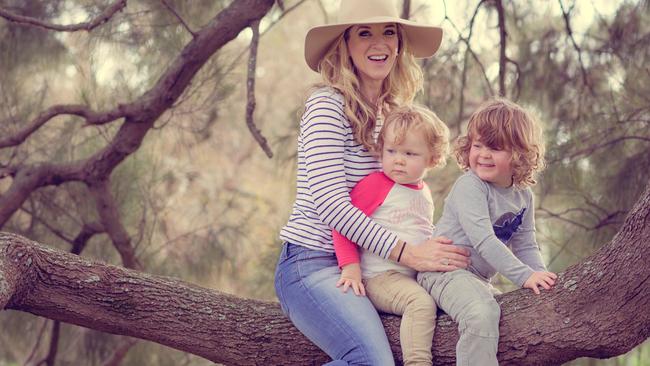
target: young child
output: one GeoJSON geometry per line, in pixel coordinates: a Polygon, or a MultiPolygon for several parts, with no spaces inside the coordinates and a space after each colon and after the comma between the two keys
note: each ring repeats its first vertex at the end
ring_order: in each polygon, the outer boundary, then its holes
{"type": "MultiPolygon", "coordinates": [[[[382,171],[372,173],[358,183],[350,193],[352,203],[377,223],[397,234],[410,244],[419,244],[432,236],[433,203],[429,189],[422,179],[428,169],[444,163],[448,148],[449,132],[445,124],[430,111],[422,107],[410,106],[395,109],[387,117],[378,138],[377,150],[381,155],[382,171]]],[[[401,346],[405,365],[432,365],[431,348],[436,316],[436,308],[432,298],[416,281],[416,273],[413,269],[383,258],[367,250],[362,250],[360,267],[359,262],[358,246],[334,230],[333,237],[335,250],[342,273],[337,285],[346,291],[350,286],[357,295],[367,295],[378,310],[402,316],[400,331],[401,346]]]]}
{"type": "MultiPolygon", "coordinates": [[[[448,237],[457,245],[464,245],[470,252],[471,265],[467,269],[448,272],[425,272],[417,274],[418,281],[432,296],[436,304],[452,317],[458,325],[460,337],[456,347],[457,365],[498,365],[497,356],[500,309],[494,298],[490,280],[498,271],[518,286],[528,288],[539,294],[539,287],[549,290],[558,276],[547,271],[541,257],[535,236],[533,195],[530,186],[535,184],[534,174],[542,169],[544,149],[541,127],[527,112],[517,105],[504,99],[495,99],[482,104],[470,118],[467,135],[458,139],[454,150],[458,163],[467,172],[458,178],[445,201],[442,217],[437,223],[436,234],[448,237]]],[[[449,259],[443,259],[443,265],[450,265],[449,259]]]]}

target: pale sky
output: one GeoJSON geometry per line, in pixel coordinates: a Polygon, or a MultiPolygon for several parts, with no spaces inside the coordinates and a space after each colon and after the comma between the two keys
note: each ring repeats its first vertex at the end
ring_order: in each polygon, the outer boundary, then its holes
{"type": "MultiPolygon", "coordinates": [[[[445,11],[445,2],[448,16],[466,36],[466,23],[480,0],[412,0],[411,11],[413,15],[413,20],[441,25],[445,30],[446,34],[445,40],[452,43],[458,38],[458,34],[449,22],[443,22],[445,11]]],[[[575,33],[576,40],[580,42],[581,35],[599,14],[606,17],[611,16],[619,5],[621,1],[601,0],[575,0],[575,7],[571,22],[575,33]]],[[[98,84],[110,84],[118,72],[125,72],[129,75],[129,62],[124,62],[125,55],[123,50],[115,52],[113,44],[101,44],[96,50],[94,61],[95,75],[98,84]],[[119,61],[110,56],[115,54],[120,55],[119,61]]],[[[493,47],[497,34],[493,31],[488,32],[486,27],[493,27],[493,21],[488,21],[484,12],[481,12],[475,23],[474,34],[490,34],[492,37],[473,37],[472,47],[477,50],[486,47],[493,47]]],[[[81,22],[88,20],[88,14],[80,7],[74,5],[75,1],[69,1],[64,4],[66,10],[55,22],[61,24],[67,24],[81,22]]],[[[549,12],[552,17],[562,14],[558,1],[548,1],[536,1],[540,13],[549,12]]],[[[331,17],[332,21],[336,21],[335,16],[340,0],[321,0],[331,17]]],[[[76,72],[74,66],[66,69],[68,76],[73,76],[76,72]]],[[[70,37],[70,33],[59,33],[59,37],[64,40],[70,37]]],[[[142,75],[134,77],[131,82],[140,82],[144,80],[142,75]]],[[[567,10],[574,0],[562,0],[567,10]]],[[[240,34],[240,38],[250,38],[250,32],[246,31],[240,34]]],[[[285,1],[285,5],[289,8],[294,1],[285,1]]],[[[401,0],[395,1],[400,7],[401,0]]]]}

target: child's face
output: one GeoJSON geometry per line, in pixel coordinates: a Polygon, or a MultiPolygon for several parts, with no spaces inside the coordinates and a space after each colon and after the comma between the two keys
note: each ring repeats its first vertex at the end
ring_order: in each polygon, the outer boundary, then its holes
{"type": "Polygon", "coordinates": [[[387,176],[397,183],[402,184],[415,184],[419,183],[427,169],[431,164],[431,154],[423,136],[415,131],[407,131],[403,139],[400,144],[396,144],[396,137],[393,129],[386,129],[384,139],[384,144],[382,152],[382,164],[384,172],[387,176]]]}
{"type": "Polygon", "coordinates": [[[469,154],[469,161],[470,169],[484,181],[490,182],[500,187],[508,187],[512,185],[512,177],[513,175],[511,163],[512,159],[512,152],[509,150],[498,150],[490,148],[481,142],[479,136],[473,139],[469,154]]]}

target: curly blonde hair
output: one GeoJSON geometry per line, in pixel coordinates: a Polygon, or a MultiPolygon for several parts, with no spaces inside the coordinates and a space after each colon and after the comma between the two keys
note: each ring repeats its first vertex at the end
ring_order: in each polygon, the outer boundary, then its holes
{"type": "Polygon", "coordinates": [[[543,134],[542,129],[537,120],[529,113],[517,104],[503,98],[495,98],[482,104],[470,117],[467,129],[467,135],[459,137],[454,146],[454,153],[461,169],[469,170],[469,153],[473,142],[477,139],[492,149],[512,151],[511,165],[513,173],[513,185],[520,188],[537,184],[533,176],[545,168],[544,155],[545,151],[543,134]]]}
{"type": "MultiPolygon", "coordinates": [[[[345,103],[345,114],[351,125],[355,139],[370,151],[376,151],[374,132],[377,121],[377,107],[371,104],[361,93],[358,75],[347,48],[347,41],[350,27],[332,43],[319,65],[319,69],[325,85],[336,89],[343,95],[345,103]]],[[[417,92],[422,89],[423,77],[421,69],[410,52],[408,43],[400,24],[396,24],[398,37],[398,54],[393,68],[383,83],[379,100],[389,110],[403,104],[412,102],[417,92]]]]}
{"type": "Polygon", "coordinates": [[[446,157],[449,152],[449,130],[445,123],[440,120],[435,113],[427,108],[416,105],[408,105],[394,108],[386,117],[377,141],[377,149],[380,153],[383,149],[386,131],[390,130],[394,132],[396,144],[400,144],[404,141],[407,131],[414,131],[423,137],[429,149],[430,155],[429,168],[446,165],[446,157]]]}

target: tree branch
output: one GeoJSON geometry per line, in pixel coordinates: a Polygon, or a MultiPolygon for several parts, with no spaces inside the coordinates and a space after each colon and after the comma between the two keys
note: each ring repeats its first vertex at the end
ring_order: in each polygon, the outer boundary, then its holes
{"type": "MultiPolygon", "coordinates": [[[[214,362],[236,365],[263,364],[313,364],[326,362],[329,358],[306,339],[282,314],[276,302],[242,299],[215,291],[198,287],[172,278],[146,274],[89,260],[50,248],[13,234],[0,233],[0,280],[6,283],[1,289],[9,287],[30,290],[0,291],[3,307],[26,312],[106,332],[144,339],[198,355],[214,362]]],[[[540,365],[559,364],[581,357],[607,358],[625,353],[648,338],[650,332],[650,267],[645,264],[650,251],[650,186],[648,186],[613,239],[585,261],[562,272],[554,289],[535,295],[525,288],[496,297],[502,309],[498,357],[502,365],[540,365]]],[[[455,345],[458,339],[457,326],[446,314],[438,317],[433,346],[435,365],[454,365],[455,345]]],[[[399,343],[399,316],[381,315],[396,359],[401,362],[399,343]]]]}
{"type": "Polygon", "coordinates": [[[401,18],[406,19],[410,19],[410,13],[411,1],[409,0],[403,0],[401,16],[401,18]]]}
{"type": "Polygon", "coordinates": [[[119,118],[125,117],[126,111],[123,106],[119,106],[112,111],[99,113],[94,111],[83,105],[57,105],[49,108],[41,113],[33,120],[26,124],[26,126],[13,135],[0,137],[0,149],[8,147],[16,146],[24,142],[30,135],[36,131],[46,123],[52,119],[60,115],[74,115],[82,117],[86,120],[86,124],[91,125],[99,125],[113,121],[119,118]]]}
{"type": "Polygon", "coordinates": [[[87,22],[68,25],[59,25],[43,21],[30,17],[14,14],[4,8],[0,8],[0,16],[11,22],[43,28],[49,30],[64,32],[74,32],[84,30],[89,32],[107,22],[112,16],[126,7],[127,0],[118,0],[104,10],[104,11],[94,18],[87,22]]]}
{"type": "Polygon", "coordinates": [[[468,37],[463,37],[462,33],[454,22],[448,16],[446,10],[446,1],[443,2],[445,9],[445,17],[443,21],[446,21],[450,23],[459,36],[459,40],[466,44],[467,48],[467,52],[469,52],[481,70],[482,76],[490,95],[494,95],[495,94],[488,78],[485,67],[474,50],[473,49],[470,44],[471,38],[473,32],[473,28],[474,22],[478,14],[481,5],[485,3],[485,0],[481,0],[477,5],[475,9],[474,13],[470,19],[469,27],[469,33],[468,37]]]}
{"type": "Polygon", "coordinates": [[[494,0],[494,3],[497,10],[498,18],[498,24],[500,40],[499,45],[499,95],[505,97],[506,95],[505,79],[507,60],[506,52],[507,42],[507,36],[505,16],[505,11],[501,0],[494,0]]]}
{"type": "MultiPolygon", "coordinates": [[[[126,119],[110,143],[85,160],[66,164],[29,166],[21,167],[16,173],[10,189],[0,197],[0,226],[1,228],[33,191],[40,187],[76,180],[90,184],[107,179],[114,168],[127,157],[138,149],[147,133],[153,126],[158,117],[171,107],[191,82],[193,77],[214,53],[233,38],[244,28],[265,15],[273,4],[273,0],[239,0],[232,3],[213,18],[184,48],[171,65],[151,89],[133,102],[120,105],[110,112],[97,114],[107,119],[121,115],[126,119]]],[[[53,107],[49,109],[22,131],[27,136],[56,114],[74,112],[93,119],[94,114],[83,106],[67,106],[62,108],[53,107]]]]}
{"type": "Polygon", "coordinates": [[[578,54],[578,58],[583,80],[584,84],[586,85],[592,96],[595,96],[595,92],[589,80],[588,74],[584,65],[581,48],[578,45],[574,37],[571,25],[570,24],[570,14],[565,10],[564,5],[562,0],[558,0],[562,13],[564,20],[565,28],[574,48],[578,54]]]}
{"type": "Polygon", "coordinates": [[[123,265],[127,268],[141,270],[143,267],[135,254],[135,251],[131,244],[130,237],[121,223],[117,204],[114,199],[107,181],[100,181],[92,184],[88,187],[95,202],[97,211],[101,220],[102,225],[111,239],[115,248],[119,253],[121,257],[123,265]]]}
{"type": "Polygon", "coordinates": [[[256,103],[255,98],[255,78],[256,66],[257,52],[260,34],[259,33],[259,21],[255,21],[251,26],[251,28],[253,35],[251,42],[248,66],[247,89],[246,123],[249,130],[255,139],[266,154],[268,158],[272,158],[273,154],[268,144],[266,139],[257,128],[254,121],[254,112],[256,103]]]}
{"type": "Polygon", "coordinates": [[[191,29],[181,16],[177,13],[175,9],[170,5],[168,3],[166,0],[161,0],[161,1],[166,8],[176,17],[184,28],[194,37],[196,36],[196,33],[191,30],[191,29]]]}
{"type": "Polygon", "coordinates": [[[620,136],[600,143],[594,144],[588,147],[574,152],[567,155],[564,155],[553,159],[549,159],[548,163],[551,164],[567,159],[571,161],[575,159],[583,157],[588,156],[599,150],[603,148],[623,142],[629,140],[634,140],[646,142],[650,142],[650,137],[640,136],[633,136],[620,136]]]}
{"type": "Polygon", "coordinates": [[[106,362],[104,362],[102,366],[119,366],[128,352],[133,346],[137,344],[137,340],[130,338],[125,338],[121,343],[121,344],[117,346],[112,355],[106,362]]]}

